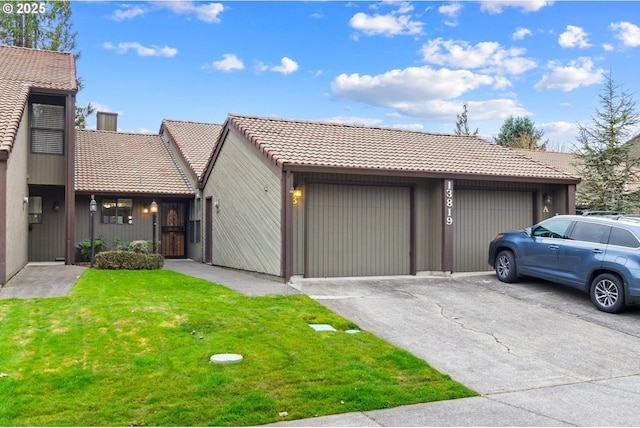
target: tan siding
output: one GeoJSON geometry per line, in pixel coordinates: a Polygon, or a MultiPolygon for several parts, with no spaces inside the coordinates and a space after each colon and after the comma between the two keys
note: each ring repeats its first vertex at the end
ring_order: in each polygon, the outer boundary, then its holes
{"type": "Polygon", "coordinates": [[[308,218],[308,277],[356,276],[409,274],[410,248],[410,191],[409,187],[369,186],[312,183],[308,187],[308,199],[306,207],[309,211],[308,218]]]}
{"type": "Polygon", "coordinates": [[[454,195],[454,272],[482,271],[490,269],[487,263],[487,253],[489,243],[497,233],[502,231],[523,229],[531,224],[533,217],[532,196],[531,192],[522,191],[492,190],[468,190],[456,189],[454,195]]]}
{"type": "Polygon", "coordinates": [[[220,206],[213,209],[213,242],[204,245],[212,245],[213,264],[281,276],[281,187],[280,178],[274,170],[267,165],[263,155],[230,132],[226,137],[205,189],[205,196],[211,196],[220,206]]]}
{"type": "Polygon", "coordinates": [[[29,195],[27,180],[28,136],[28,124],[27,115],[24,114],[17,133],[13,148],[7,163],[7,186],[6,231],[7,254],[6,267],[7,279],[19,271],[28,262],[28,205],[23,202],[25,197],[29,195]]]}
{"type": "Polygon", "coordinates": [[[30,153],[28,169],[29,173],[29,184],[52,185],[56,185],[65,186],[65,156],[57,155],[36,154],[30,153]]]}

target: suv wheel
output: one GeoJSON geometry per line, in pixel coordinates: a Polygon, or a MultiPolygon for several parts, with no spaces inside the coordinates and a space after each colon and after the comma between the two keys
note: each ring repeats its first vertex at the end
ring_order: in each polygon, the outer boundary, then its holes
{"type": "Polygon", "coordinates": [[[515,258],[512,252],[508,250],[504,250],[497,254],[495,261],[495,269],[498,279],[503,282],[509,283],[517,281],[516,263],[515,258]]]}
{"type": "Polygon", "coordinates": [[[616,313],[622,311],[624,308],[624,288],[622,280],[615,274],[606,273],[597,276],[593,281],[590,288],[590,294],[591,300],[597,309],[610,313],[616,313]]]}

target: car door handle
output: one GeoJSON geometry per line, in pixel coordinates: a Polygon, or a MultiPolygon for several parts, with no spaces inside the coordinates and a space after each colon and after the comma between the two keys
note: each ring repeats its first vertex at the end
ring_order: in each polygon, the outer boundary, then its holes
{"type": "Polygon", "coordinates": [[[603,251],[599,249],[593,249],[591,252],[595,254],[599,254],[603,253],[603,251]]]}
{"type": "Polygon", "coordinates": [[[555,250],[559,248],[559,246],[557,245],[549,245],[549,249],[555,250]]]}

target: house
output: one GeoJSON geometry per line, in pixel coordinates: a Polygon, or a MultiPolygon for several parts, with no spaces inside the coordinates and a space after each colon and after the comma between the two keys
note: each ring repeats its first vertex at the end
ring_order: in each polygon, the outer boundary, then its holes
{"type": "Polygon", "coordinates": [[[511,150],[488,143],[477,137],[428,133],[317,122],[230,115],[224,125],[214,152],[203,176],[205,262],[279,276],[287,280],[296,275],[314,277],[418,274],[422,272],[457,272],[487,270],[486,247],[495,234],[503,229],[522,228],[556,213],[573,213],[575,209],[575,189],[579,178],[511,150]]]}
{"type": "Polygon", "coordinates": [[[0,284],[4,284],[43,248],[47,248],[58,259],[70,264],[74,262],[75,224],[74,156],[75,148],[75,100],[77,89],[75,62],[72,54],[14,47],[0,46],[0,284]],[[46,228],[52,239],[42,240],[39,236],[39,231],[46,228]]]}

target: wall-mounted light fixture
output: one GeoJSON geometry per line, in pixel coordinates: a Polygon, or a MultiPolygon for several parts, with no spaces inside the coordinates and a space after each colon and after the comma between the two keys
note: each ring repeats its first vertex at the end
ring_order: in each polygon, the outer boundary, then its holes
{"type": "Polygon", "coordinates": [[[55,201],[53,205],[53,211],[55,212],[59,212],[60,209],[60,205],[58,201],[55,201]]]}
{"type": "Polygon", "coordinates": [[[551,205],[552,203],[552,198],[550,194],[545,194],[547,193],[543,194],[543,201],[545,205],[551,205]]]}
{"type": "Polygon", "coordinates": [[[142,210],[143,214],[148,214],[150,212],[149,208],[150,207],[145,205],[142,210]]]}
{"type": "Polygon", "coordinates": [[[216,213],[219,213],[220,209],[220,202],[219,200],[215,200],[213,204],[214,208],[216,213]]]}
{"type": "Polygon", "coordinates": [[[293,203],[295,205],[297,205],[298,201],[302,196],[302,190],[300,189],[293,188],[291,191],[293,203]]]}

